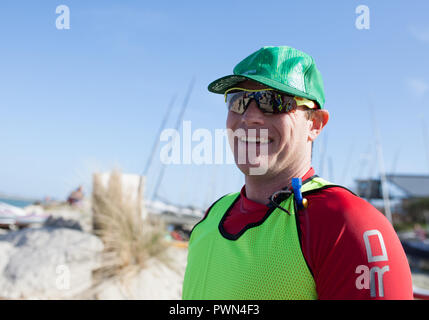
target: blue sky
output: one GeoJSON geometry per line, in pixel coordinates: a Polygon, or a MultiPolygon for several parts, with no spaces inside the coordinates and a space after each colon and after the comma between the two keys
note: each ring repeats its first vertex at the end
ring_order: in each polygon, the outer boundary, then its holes
{"type": "MultiPolygon", "coordinates": [[[[0,193],[39,198],[49,196],[62,199],[80,183],[90,189],[92,172],[117,167],[128,173],[142,173],[159,126],[172,96],[177,93],[177,100],[171,111],[168,127],[173,128],[191,78],[195,76],[196,82],[184,119],[192,121],[192,129],[206,128],[212,131],[225,125],[226,112],[222,97],[208,92],[206,87],[212,80],[231,73],[235,64],[264,45],[288,45],[302,50],[313,56],[324,79],[327,107],[332,117],[314,147],[314,167],[320,175],[352,188],[354,178],[378,175],[370,108],[371,104],[379,130],[386,170],[398,173],[429,173],[429,161],[423,136],[423,124],[429,125],[429,26],[426,15],[429,10],[429,1],[266,1],[262,2],[234,0],[223,1],[2,1],[0,5],[0,120],[0,193]],[[57,30],[55,8],[62,3],[70,7],[70,30],[57,30]],[[355,28],[356,7],[363,4],[370,8],[370,30],[359,30],[355,28]]],[[[233,165],[178,165],[167,167],[160,191],[162,197],[176,203],[204,206],[223,194],[239,189],[244,179],[233,165]]],[[[148,190],[152,189],[160,166],[158,155],[148,177],[148,190]]]]}

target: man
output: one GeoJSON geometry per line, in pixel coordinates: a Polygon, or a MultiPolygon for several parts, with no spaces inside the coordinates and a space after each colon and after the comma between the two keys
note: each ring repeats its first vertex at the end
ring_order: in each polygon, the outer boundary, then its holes
{"type": "Polygon", "coordinates": [[[321,76],[312,57],[292,47],[263,47],[242,61],[234,68],[234,74],[219,79],[208,85],[211,92],[224,94],[228,109],[227,128],[231,131],[230,142],[237,166],[245,174],[245,185],[240,192],[224,196],[213,204],[192,231],[189,244],[188,262],[183,285],[183,299],[413,299],[411,275],[404,251],[394,230],[386,218],[370,204],[343,187],[335,185],[317,176],[311,166],[312,144],[329,120],[329,113],[324,108],[325,99],[321,76]],[[247,150],[245,161],[241,161],[243,148],[247,150]],[[302,186],[293,178],[301,178],[302,186]],[[251,169],[262,168],[259,172],[251,169]]]}

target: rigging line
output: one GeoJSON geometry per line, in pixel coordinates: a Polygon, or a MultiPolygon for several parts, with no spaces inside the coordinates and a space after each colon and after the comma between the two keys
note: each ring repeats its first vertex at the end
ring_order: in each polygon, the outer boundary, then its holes
{"type": "Polygon", "coordinates": [[[145,167],[144,170],[141,175],[145,176],[147,175],[154,158],[154,156],[159,145],[160,140],[160,136],[165,127],[166,123],[171,112],[172,106],[174,105],[177,95],[176,93],[171,99],[164,116],[155,138],[154,142],[152,146],[151,152],[145,167]]]}
{"type": "MultiPolygon", "coordinates": [[[[176,122],[175,128],[176,132],[180,127],[181,123],[182,123],[184,114],[188,104],[194,85],[195,81],[195,77],[194,76],[191,80],[188,90],[187,94],[182,105],[182,108],[176,122]]],[[[152,199],[156,199],[158,197],[158,193],[160,185],[162,182],[166,167],[164,163],[162,163],[159,176],[158,177],[157,182],[155,186],[153,194],[152,199]]],[[[174,136],[172,146],[176,145],[174,139],[175,141],[176,136],[174,136]]]]}
{"type": "MultiPolygon", "coordinates": [[[[143,196],[143,190],[142,192],[143,184],[143,178],[146,177],[153,161],[155,153],[158,148],[159,144],[159,138],[162,132],[165,127],[171,109],[176,99],[177,94],[174,94],[171,99],[163,118],[163,119],[156,135],[155,134],[155,139],[153,145],[152,144],[152,149],[148,159],[145,167],[139,178],[138,193],[138,197],[142,198],[143,196]]],[[[143,199],[139,199],[139,211],[143,210],[141,209],[141,203],[143,199]]]]}

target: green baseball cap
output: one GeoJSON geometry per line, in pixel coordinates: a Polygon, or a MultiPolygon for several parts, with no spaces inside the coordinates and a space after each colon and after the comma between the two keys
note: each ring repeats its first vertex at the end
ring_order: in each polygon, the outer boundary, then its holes
{"type": "Polygon", "coordinates": [[[288,94],[305,98],[316,101],[322,109],[325,102],[323,81],[320,73],[315,64],[313,58],[309,55],[292,47],[284,46],[268,46],[262,48],[248,56],[234,67],[233,74],[218,79],[209,84],[208,90],[214,93],[224,94],[226,90],[232,88],[242,81],[249,79],[256,81],[269,87],[288,94]]]}

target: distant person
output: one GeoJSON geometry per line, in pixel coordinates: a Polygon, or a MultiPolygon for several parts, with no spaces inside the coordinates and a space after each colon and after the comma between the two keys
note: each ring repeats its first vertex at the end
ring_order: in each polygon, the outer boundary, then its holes
{"type": "MultiPolygon", "coordinates": [[[[245,176],[245,183],[240,192],[229,194],[217,200],[207,211],[204,217],[192,230],[189,243],[188,261],[183,286],[183,299],[236,299],[413,299],[411,273],[406,256],[395,231],[385,216],[370,204],[342,186],[336,185],[317,176],[312,166],[312,145],[328,121],[330,115],[324,106],[325,99],[322,79],[312,57],[291,47],[265,47],[253,53],[238,64],[231,75],[220,78],[209,85],[209,91],[224,95],[227,109],[226,124],[236,164],[245,176]]],[[[336,108],[348,109],[346,101],[336,108]]],[[[344,82],[351,76],[344,70],[344,82]]],[[[349,118],[350,123],[362,120],[349,118]]]]}
{"type": "Polygon", "coordinates": [[[69,205],[73,206],[77,205],[81,203],[84,197],[83,188],[84,187],[80,186],[70,194],[67,200],[67,201],[69,205]]]}

